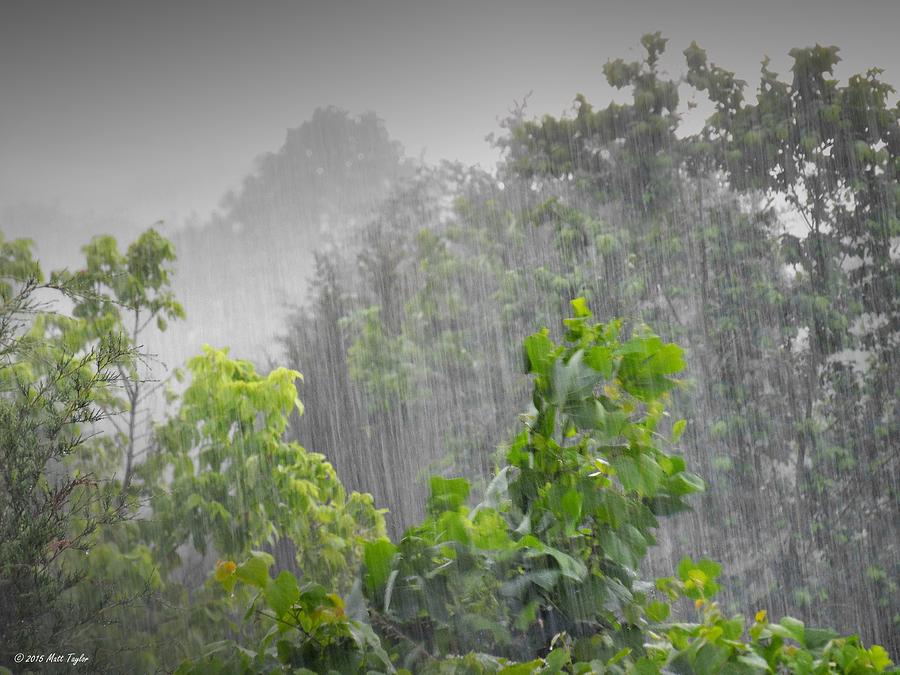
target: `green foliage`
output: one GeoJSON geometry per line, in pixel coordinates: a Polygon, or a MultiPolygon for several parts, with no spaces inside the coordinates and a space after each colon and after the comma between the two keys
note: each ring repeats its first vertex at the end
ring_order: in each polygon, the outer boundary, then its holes
{"type": "MultiPolygon", "coordinates": [[[[148,229],[123,252],[119,252],[116,240],[109,236],[96,237],[82,249],[86,260],[85,268],[70,275],[67,271],[61,274],[79,287],[89,290],[90,294],[76,303],[72,313],[84,331],[83,339],[90,339],[92,331],[112,331],[126,335],[135,349],[139,349],[141,338],[152,323],[160,331],[165,331],[170,320],[185,318],[184,310],[170,289],[172,272],[171,267],[176,258],[173,244],[153,229],[148,229]]],[[[121,364],[124,396],[111,404],[127,411],[127,423],[115,426],[116,436],[106,439],[108,460],[114,472],[124,457],[124,471],[121,484],[125,491],[130,487],[138,457],[144,449],[135,442],[140,432],[138,417],[148,392],[146,381],[153,377],[147,366],[148,356],[144,355],[132,364],[121,364]]],[[[92,458],[95,467],[100,465],[103,456],[98,451],[92,458]]],[[[71,324],[66,331],[73,334],[71,324]]]]}
{"type": "Polygon", "coordinates": [[[253,552],[250,558],[240,566],[230,562],[218,563],[215,579],[231,592],[237,582],[246,585],[255,593],[247,614],[265,622],[266,630],[256,649],[251,650],[226,642],[208,645],[202,658],[183,663],[175,672],[183,675],[194,673],[268,672],[279,670],[300,673],[396,672],[372,627],[364,621],[365,611],[359,604],[358,586],[351,598],[357,604],[348,606],[341,597],[316,582],[299,583],[293,574],[284,570],[275,578],[270,578],[268,571],[274,560],[267,553],[253,552]]]}
{"type": "MultiPolygon", "coordinates": [[[[846,575],[847,559],[860,549],[853,537],[873,519],[893,522],[890,486],[897,469],[883,443],[883,431],[897,432],[897,374],[896,343],[900,328],[897,281],[900,277],[900,259],[891,251],[900,219],[897,185],[900,178],[900,109],[889,101],[894,92],[876,68],[850,77],[844,84],[831,76],[840,59],[838,47],[816,46],[791,50],[792,76],[784,81],[763,62],[756,101],[745,98],[744,83],[719,66],[708,62],[706,52],[695,44],[686,50],[689,83],[708,94],[716,109],[697,141],[707,165],[726,172],[734,189],[751,195],[761,191],[788,204],[799,224],[777,234],[781,254],[794,273],[784,306],[789,364],[802,393],[785,396],[795,451],[791,460],[800,508],[789,513],[795,532],[837,533],[827,547],[826,567],[815,575],[823,579],[819,594],[840,587],[842,595],[861,596],[868,582],[862,574],[846,575]],[[865,497],[849,496],[861,482],[870,485],[865,497]],[[864,499],[867,507],[844,508],[849,499],[864,499]],[[852,366],[853,353],[862,355],[864,366],[852,366]],[[804,346],[797,346],[795,336],[805,333],[804,346]]],[[[900,600],[896,591],[884,586],[879,609],[874,610],[889,633],[897,631],[892,615],[900,600]]],[[[897,553],[882,541],[869,543],[867,556],[883,565],[897,553]]],[[[808,550],[818,545],[819,534],[800,539],[808,550]]],[[[802,579],[789,579],[787,586],[801,587],[802,579]]],[[[807,551],[796,551],[797,558],[810,557],[807,551]]]]}
{"type": "MultiPolygon", "coordinates": [[[[396,545],[382,535],[364,543],[362,574],[350,593],[350,612],[341,598],[315,583],[303,585],[288,571],[269,577],[270,556],[254,553],[245,563],[219,562],[214,577],[229,592],[240,582],[259,590],[248,611],[268,629],[253,650],[234,644],[212,645],[215,654],[183,664],[179,672],[265,672],[278,666],[295,672],[588,673],[832,672],[879,673],[892,665],[881,647],[863,648],[858,639],[806,628],[790,617],[771,625],[761,611],[746,633],[742,617],[725,618],[711,599],[719,589],[720,566],[712,561],[683,559],[675,576],[656,581],[657,595],[637,575],[660,515],[686,508],[685,496],[703,489],[702,480],[685,471],[685,460],[664,450],[665,437],[658,431],[670,393],[679,383],[673,376],[684,367],[681,350],[643,329],[620,341],[621,322],[593,323],[583,298],[573,301],[574,317],[567,319],[564,344],[554,343],[546,329],[524,340],[525,366],[534,379],[533,408],[523,419],[525,428],[507,448],[507,465],[497,473],[479,506],[469,508],[470,487],[466,479],[433,477],[425,520],[407,531],[396,545]],[[703,614],[699,623],[671,622],[669,600],[692,599],[703,614]]],[[[671,437],[677,439],[685,424],[674,424],[671,437]]]]}
{"type": "Polygon", "coordinates": [[[156,321],[160,330],[165,330],[166,320],[184,318],[184,311],[169,288],[172,274],[169,265],[176,260],[173,244],[153,229],[146,230],[123,254],[112,236],[97,237],[83,249],[86,260],[86,268],[68,275],[74,283],[93,292],[90,298],[78,304],[73,314],[79,318],[90,319],[91,325],[98,327],[110,322],[125,323],[124,311],[130,314],[139,331],[151,321],[156,321]]]}
{"type": "Polygon", "coordinates": [[[359,337],[347,350],[347,360],[350,377],[362,383],[371,401],[381,409],[388,409],[409,395],[409,378],[406,365],[403,360],[403,341],[385,334],[378,307],[370,307],[362,312],[358,319],[361,325],[358,330],[359,337]]]}
{"type": "Polygon", "coordinates": [[[79,604],[75,590],[93,585],[70,560],[93,549],[103,528],[122,522],[128,511],[105,487],[101,477],[82,471],[69,472],[67,465],[90,450],[90,429],[108,419],[112,390],[122,381],[120,366],[131,364],[136,356],[128,340],[113,332],[97,332],[92,339],[74,339],[66,326],[80,327],[77,318],[64,321],[53,314],[45,299],[50,292],[84,303],[95,299],[84,288],[55,272],[47,283],[26,241],[0,242],[0,599],[0,657],[5,664],[13,652],[40,652],[48,644],[63,639],[76,641],[97,623],[99,612],[127,601],[126,597],[99,585],[93,586],[93,603],[79,604]]]}
{"type": "MultiPolygon", "coordinates": [[[[644,36],[641,60],[611,60],[602,70],[609,85],[630,91],[629,101],[596,109],[579,95],[574,116],[527,121],[519,109],[498,144],[507,154],[496,175],[449,165],[401,183],[344,250],[318,255],[310,305],[291,319],[286,354],[308,377],[307,414],[300,420],[294,369],[258,374],[251,364],[210,348],[189,363],[190,383],[172,398],[177,410],[143,442],[138,415],[148,374],[134,352],[143,330],[184,316],[171,291],[173,245],[151,230],[123,252],[109,236],[90,242],[84,269],[43,277],[26,241],[0,243],[0,645],[39,645],[66,631],[114,657],[112,671],[145,672],[182,665],[179,672],[670,673],[883,672],[891,667],[885,650],[786,618],[771,623],[763,610],[751,621],[721,609],[740,605],[801,614],[806,623],[859,621],[863,636],[897,640],[896,530],[898,285],[898,109],[878,69],[838,82],[836,47],[793,49],[793,72],[783,80],[764,63],[756,96],[694,43],[686,51],[686,79],[666,79],[658,68],[667,41],[658,33],[644,36]],[[660,561],[647,558],[661,517],[679,512],[704,485],[681,455],[710,481],[700,513],[676,523],[669,545],[678,549],[700,532],[706,554],[726,558],[726,578],[716,562],[685,558],[672,576],[648,583],[660,561]],[[715,110],[698,135],[677,134],[684,85],[708,95],[715,110]],[[367,485],[394,510],[390,539],[374,497],[345,491],[330,463],[291,439],[327,451],[349,486],[367,485]],[[70,315],[45,313],[33,298],[48,291],[72,301],[70,315]],[[559,299],[577,296],[560,342],[546,329],[517,342],[534,325],[553,326],[571,310],[559,299]],[[515,425],[505,414],[526,399],[523,352],[533,407],[515,425]],[[634,318],[600,324],[592,322],[588,302],[602,315],[634,318]],[[140,500],[146,507],[135,522],[118,523],[140,500]],[[191,571],[210,567],[222,557],[206,584],[191,571]],[[787,204],[795,221],[782,220],[772,204],[787,204]],[[689,352],[650,333],[645,321],[689,352]],[[498,436],[513,440],[493,453],[498,436]]],[[[357,158],[354,126],[374,128],[381,150],[371,161],[399,168],[396,152],[373,116],[355,123],[333,109],[294,134],[227,205],[229,225],[249,221],[270,181],[293,175],[288,209],[329,198],[319,167],[361,184],[353,199],[369,208],[375,192],[357,158]]],[[[232,278],[268,262],[244,249],[227,267],[232,278]]],[[[238,282],[231,305],[259,300],[238,282]]]]}
{"type": "MultiPolygon", "coordinates": [[[[397,548],[380,542],[367,549],[377,564],[368,572],[366,589],[382,620],[440,654],[483,651],[509,657],[543,653],[556,633],[581,637],[605,630],[627,632],[641,621],[643,595],[636,585],[636,566],[652,542],[657,515],[684,508],[683,497],[703,486],[700,480],[684,472],[684,461],[659,449],[655,430],[663,414],[663,397],[676,383],[670,375],[682,367],[679,350],[648,333],[638,333],[625,343],[619,343],[620,324],[592,324],[583,300],[577,300],[575,318],[567,320],[567,344],[555,345],[545,330],[524,341],[529,372],[535,377],[534,410],[527,418],[526,427],[507,449],[507,464],[489,486],[484,501],[473,510],[466,506],[469,488],[464,480],[433,478],[426,521],[406,533],[397,548]],[[386,561],[392,560],[393,572],[386,573],[386,561]]],[[[423,657],[414,649],[405,657],[416,663],[423,657]]]]}
{"type": "Polygon", "coordinates": [[[509,162],[514,171],[528,177],[552,177],[559,180],[583,180],[602,191],[606,199],[620,198],[640,210],[657,206],[670,198],[673,190],[673,166],[668,153],[679,144],[674,133],[678,121],[677,112],[679,100],[677,82],[661,78],[657,68],[660,55],[665,51],[666,39],[656,32],[641,38],[646,55],[642,61],[628,62],[618,59],[606,63],[602,71],[608,83],[618,89],[631,87],[632,101],[627,104],[612,104],[596,112],[583,95],[576,96],[576,116],[570,119],[545,116],[540,121],[519,123],[512,128],[510,138],[499,141],[509,154],[509,162]]]}
{"type": "Polygon", "coordinates": [[[706,53],[695,44],[685,51],[689,67],[688,80],[700,90],[707,91],[717,110],[703,132],[710,159],[727,172],[737,190],[762,190],[782,196],[802,217],[809,234],[802,238],[788,232],[781,241],[788,261],[802,273],[797,309],[813,328],[810,346],[815,364],[847,345],[848,318],[860,310],[886,315],[887,325],[868,338],[877,346],[900,326],[892,283],[898,264],[890,249],[900,215],[896,191],[900,168],[895,160],[900,151],[898,111],[887,102],[894,89],[880,80],[878,68],[852,77],[844,86],[830,77],[839,59],[837,47],[820,46],[791,50],[793,81],[781,81],[764,60],[756,103],[744,100],[744,83],[720,67],[707,62],[706,53]],[[861,284],[868,286],[859,304],[850,301],[851,287],[861,284]],[[848,256],[860,258],[862,266],[846,273],[841,266],[848,256]]]}
{"type": "Polygon", "coordinates": [[[710,601],[718,589],[716,581],[721,569],[719,565],[706,560],[694,561],[687,557],[679,564],[677,576],[657,580],[656,587],[673,600],[682,597],[693,599],[701,620],[696,623],[661,623],[654,631],[655,641],[647,647],[650,660],[675,672],[700,673],[876,673],[885,672],[892,664],[885,650],[877,644],[867,650],[856,636],[841,637],[832,631],[805,627],[802,622],[789,616],[776,623],[768,621],[765,609],[757,612],[752,623],[740,616],[725,617],[716,602],[710,601]]]}
{"type": "MultiPolygon", "coordinates": [[[[132,517],[140,510],[138,490],[133,483],[139,464],[150,448],[146,440],[152,435],[148,412],[154,392],[159,390],[166,378],[159,375],[159,366],[141,344],[151,330],[165,331],[169,320],[184,318],[184,311],[171,289],[175,252],[172,243],[150,228],[121,252],[114,237],[98,236],[82,249],[86,261],[82,270],[55,272],[50,278],[78,289],[70,316],[49,316],[44,330],[56,332],[72,349],[79,349],[109,333],[115,334],[134,351],[134,358],[116,362],[117,383],[98,404],[108,417],[85,450],[67,461],[71,471],[104,477],[97,489],[132,517]]],[[[70,556],[62,561],[68,572],[84,580],[70,591],[73,603],[102,615],[103,619],[83,639],[96,646],[95,663],[100,668],[100,655],[109,655],[115,666],[139,670],[155,668],[160,663],[150,649],[158,637],[129,628],[141,612],[155,614],[160,597],[167,594],[169,603],[182,601],[161,572],[152,542],[142,535],[142,523],[130,522],[124,525],[99,529],[88,556],[70,556]],[[126,599],[139,593],[142,601],[140,607],[126,599]],[[114,601],[109,608],[97,601],[109,595],[114,601]]]]}
{"type": "Polygon", "coordinates": [[[161,557],[170,566],[178,565],[178,548],[189,541],[201,553],[212,547],[218,555],[238,558],[263,545],[289,540],[296,551],[296,564],[306,577],[343,588],[360,560],[362,541],[384,533],[383,515],[373,507],[371,497],[354,492],[347,496],[331,465],[319,454],[308,452],[298,444],[283,440],[290,413],[303,410],[294,383],[300,373],[279,367],[265,376],[258,375],[250,362],[230,359],[225,351],[206,347],[203,354],[188,362],[191,382],[182,395],[178,413],[156,431],[161,449],[141,469],[144,483],[153,486],[155,536],[161,557]]]}
{"type": "MultiPolygon", "coordinates": [[[[505,413],[528,395],[518,367],[517,336],[537,325],[554,325],[567,309],[559,298],[583,296],[604,316],[629,316],[673,337],[692,357],[683,388],[672,392],[672,417],[693,420],[683,435],[684,453],[711,484],[699,516],[675,523],[674,541],[703,539],[709,555],[723,559],[731,575],[723,603],[756,606],[860,631],[869,639],[892,641],[897,633],[898,587],[879,580],[875,592],[863,570],[871,563],[897,578],[896,489],[897,358],[896,256],[883,255],[896,227],[896,112],[889,89],[876,71],[837,83],[827,70],[835,63],[830,49],[795,50],[795,70],[785,79],[765,70],[754,98],[731,72],[712,64],[696,44],[688,48],[686,79],[668,78],[659,70],[664,38],[648,34],[641,60],[609,62],[604,73],[610,83],[630,90],[626,102],[593,108],[580,96],[572,116],[527,120],[521,108],[507,122],[508,133],[496,142],[507,153],[496,175],[451,166],[431,173],[432,190],[444,194],[444,202],[404,187],[391,202],[404,204],[395,220],[383,212],[356,232],[375,252],[358,264],[335,252],[327,281],[340,290],[340,302],[316,308],[290,325],[289,358],[310,376],[309,424],[294,431],[311,447],[334,447],[333,460],[350,485],[365,485],[393,509],[391,522],[407,525],[422,518],[428,473],[463,474],[478,495],[495,463],[494,440],[511,432],[505,413]],[[715,111],[700,134],[678,133],[680,103],[709,91],[715,111]],[[375,305],[379,308],[375,326],[344,319],[375,305]],[[851,612],[833,612],[837,596],[855,605],[858,625],[849,623],[851,612]],[[867,512],[888,525],[883,537],[870,527],[867,512]],[[452,200],[453,211],[434,217],[433,209],[452,200]],[[340,331],[313,329],[337,321],[340,331]],[[761,568],[773,575],[771,582],[754,573],[761,568]],[[725,526],[729,537],[707,537],[725,526]],[[853,140],[859,157],[845,153],[853,140]]],[[[618,470],[633,487],[645,480],[627,461],[618,470]]],[[[652,375],[636,386],[653,391],[652,375]]]]}
{"type": "MultiPolygon", "coordinates": [[[[874,594],[855,559],[860,555],[897,576],[895,498],[898,469],[896,445],[884,441],[898,436],[896,344],[900,333],[895,236],[898,220],[898,111],[895,94],[877,68],[841,81],[833,77],[838,49],[820,46],[792,50],[793,67],[785,79],[764,64],[753,96],[733,73],[711,62],[696,43],[685,49],[687,73],[678,95],[692,106],[698,93],[707,93],[715,110],[699,135],[675,134],[679,120],[665,106],[668,84],[654,71],[664,42],[657,34],[642,39],[647,57],[635,62],[611,60],[604,72],[611,85],[632,88],[629,102],[593,109],[579,96],[571,117],[526,120],[520,110],[508,121],[509,134],[498,143],[508,154],[500,172],[511,206],[523,203],[520,228],[535,250],[507,252],[496,286],[504,323],[527,315],[545,323],[557,316],[553,301],[562,294],[583,294],[609,315],[635,314],[677,338],[694,356],[690,377],[697,386],[674,401],[679,415],[696,418],[714,409],[718,424],[699,424],[687,440],[688,449],[712,485],[701,515],[713,529],[731,522],[741,543],[716,538],[714,554],[731,558],[728,567],[774,569],[778,584],[745,584],[728,600],[779,607],[818,621],[832,621],[826,597],[855,598],[866,635],[895,640],[900,595],[886,583],[874,594]],[[593,239],[575,236],[573,212],[604,225],[593,239]],[[559,257],[545,252],[558,241],[537,236],[530,223],[564,234],[559,257]],[[866,512],[889,524],[890,535],[873,536],[866,512]],[[780,589],[808,587],[795,601],[780,589]],[[762,488],[773,498],[757,499],[762,488]]],[[[472,227],[491,231],[484,219],[472,227]]]]}

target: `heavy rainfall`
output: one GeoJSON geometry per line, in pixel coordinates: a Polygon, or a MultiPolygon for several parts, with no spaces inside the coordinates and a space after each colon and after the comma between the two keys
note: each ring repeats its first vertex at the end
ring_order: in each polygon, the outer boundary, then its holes
{"type": "MultiPolygon", "coordinates": [[[[351,110],[342,94],[347,63],[278,85],[316,93],[250,121],[211,109],[197,143],[221,133],[225,170],[194,182],[177,155],[163,162],[151,145],[116,132],[81,172],[65,143],[84,149],[95,142],[45,124],[68,110],[33,110],[26,97],[7,100],[0,193],[0,673],[892,673],[900,656],[900,110],[897,50],[871,51],[845,12],[811,24],[829,28],[819,42],[813,31],[772,30],[770,59],[751,35],[791,10],[764,4],[743,35],[737,10],[691,26],[673,4],[647,13],[616,4],[370,11],[382,20],[367,25],[352,4],[296,16],[277,3],[234,15],[211,5],[185,19],[193,31],[222,31],[249,41],[228,43],[241,60],[255,49],[288,57],[291,31],[340,39],[358,66],[380,55],[339,36],[338,24],[381,31],[377,44],[396,55],[405,46],[386,43],[420,35],[406,47],[427,51],[435,22],[471,33],[511,84],[479,79],[499,92],[518,91],[484,118],[485,103],[455,90],[476,58],[435,54],[384,77],[384,87],[410,87],[394,119],[378,110],[378,85],[360,89],[376,101],[351,110]],[[457,125],[443,137],[398,112],[443,106],[405,78],[436,78],[457,125]],[[26,159],[22,131],[40,126],[51,138],[69,139],[26,159]],[[139,157],[100,162],[146,149],[151,166],[132,179],[139,157]],[[552,60],[568,44],[579,57],[564,77],[565,59],[552,60]],[[542,67],[520,56],[532,48],[548,60],[542,67]],[[270,120],[294,117],[285,136],[270,120]],[[150,195],[126,206],[144,180],[150,195]],[[439,155],[419,151],[428,132],[439,155]]],[[[93,65],[118,83],[160,74],[138,59],[113,68],[118,42],[93,65]]],[[[897,5],[872,3],[870,41],[897,28],[897,5]]],[[[50,102],[39,78],[15,77],[6,57],[9,89],[50,102]]],[[[219,44],[197,38],[182,58],[193,75],[219,44]]],[[[160,9],[162,50],[189,35],[174,30],[178,12],[160,9]]],[[[179,100],[151,102],[144,115],[176,120],[179,100]]],[[[77,57],[92,36],[84,20],[65,47],[77,57]]],[[[51,8],[20,20],[62,31],[51,8]]],[[[99,84],[73,65],[67,92],[99,84]]],[[[235,91],[197,94],[241,106],[235,91]]],[[[807,2],[802,17],[827,11],[807,2]]]]}

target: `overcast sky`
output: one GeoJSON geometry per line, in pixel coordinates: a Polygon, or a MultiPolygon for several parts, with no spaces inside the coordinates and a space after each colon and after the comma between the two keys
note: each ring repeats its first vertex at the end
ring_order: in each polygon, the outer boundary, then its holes
{"type": "Polygon", "coordinates": [[[638,57],[641,33],[662,29],[674,60],[693,38],[709,51],[710,58],[753,82],[765,52],[783,72],[789,48],[817,43],[840,45],[844,60],[837,74],[842,77],[877,65],[886,69],[885,79],[900,84],[900,0],[823,0],[583,1],[339,0],[275,2],[81,0],[57,2],[0,0],[0,215],[28,205],[145,224],[163,218],[176,223],[195,211],[202,219],[252,167],[255,156],[281,147],[286,129],[300,125],[318,106],[334,104],[355,112],[375,110],[410,155],[454,159],[490,166],[496,155],[484,140],[511,105],[532,90],[528,110],[535,114],[564,112],[578,91],[601,105],[612,95],[603,82],[601,65],[614,57],[638,57]]]}

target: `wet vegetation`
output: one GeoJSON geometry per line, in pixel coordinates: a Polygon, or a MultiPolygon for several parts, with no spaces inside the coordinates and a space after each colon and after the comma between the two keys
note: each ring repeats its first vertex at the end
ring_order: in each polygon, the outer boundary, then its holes
{"type": "Polygon", "coordinates": [[[579,95],[571,116],[532,118],[518,105],[495,142],[504,157],[495,173],[452,164],[429,168],[407,161],[376,119],[327,109],[290,135],[283,151],[266,158],[215,221],[167,240],[151,229],[122,251],[110,236],[87,244],[82,269],[44,276],[26,241],[0,241],[0,668],[41,672],[50,664],[14,664],[15,653],[86,652],[94,672],[771,673],[887,672],[900,650],[898,343],[900,336],[900,107],[877,69],[838,82],[836,47],[795,48],[787,77],[762,67],[758,85],[742,82],[691,44],[677,80],[660,71],[667,40],[648,33],[640,61],[610,61],[602,72],[625,100],[598,108],[579,95]],[[310,278],[303,304],[281,312],[278,368],[261,347],[252,362],[208,346],[179,369],[162,373],[144,345],[161,344],[193,319],[189,288],[221,274],[225,305],[193,303],[203,323],[224,312],[238,322],[256,304],[278,304],[251,280],[261,269],[286,279],[310,278]],[[680,132],[686,102],[712,111],[698,134],[680,132]],[[294,260],[271,253],[278,247],[299,251],[294,260]]]}

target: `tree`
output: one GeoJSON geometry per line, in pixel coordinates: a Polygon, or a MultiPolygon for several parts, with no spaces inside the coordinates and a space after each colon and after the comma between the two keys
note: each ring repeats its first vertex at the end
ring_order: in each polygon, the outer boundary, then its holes
{"type": "MultiPolygon", "coordinates": [[[[184,310],[171,291],[171,265],[176,260],[173,244],[153,229],[148,229],[121,254],[115,239],[109,236],[97,237],[83,248],[87,266],[70,277],[71,281],[89,293],[76,301],[72,314],[83,322],[88,332],[84,337],[90,339],[103,332],[112,331],[126,335],[131,347],[142,350],[141,338],[150,324],[165,332],[169,320],[185,318],[184,310]]],[[[125,463],[121,485],[124,492],[130,488],[136,462],[146,449],[137,446],[143,405],[160,383],[147,387],[149,354],[143,353],[142,359],[117,365],[119,380],[125,392],[125,399],[113,401],[114,407],[128,411],[125,425],[120,425],[114,416],[109,418],[117,434],[107,439],[115,448],[124,448],[123,457],[114,456],[113,461],[125,463]]]]}
{"type": "MultiPolygon", "coordinates": [[[[900,263],[892,244],[900,230],[900,125],[897,106],[888,104],[893,89],[879,78],[879,68],[851,77],[844,85],[830,76],[839,60],[838,48],[820,46],[792,50],[792,79],[784,82],[763,62],[756,102],[745,99],[744,84],[724,69],[708,62],[706,53],[695,44],[686,50],[689,83],[707,93],[717,108],[701,135],[703,145],[736,190],[784,200],[804,226],[783,229],[779,240],[782,256],[795,272],[789,290],[783,360],[792,373],[788,386],[791,423],[795,440],[792,524],[795,531],[790,554],[808,560],[813,549],[826,552],[826,569],[804,575],[828,578],[813,592],[865,597],[874,610],[871,630],[885,638],[896,633],[900,607],[900,589],[889,579],[897,573],[896,534],[873,537],[865,532],[871,519],[897,524],[891,497],[900,471],[895,445],[884,440],[898,437],[896,344],[900,338],[900,263]],[[846,570],[860,567],[859,550],[864,551],[864,573],[847,575],[846,570]]],[[[791,585],[802,586],[805,580],[795,578],[791,585]]]]}
{"type": "Polygon", "coordinates": [[[322,455],[305,451],[299,444],[283,440],[292,411],[303,411],[294,384],[300,373],[280,367],[265,376],[258,375],[250,362],[229,359],[226,351],[209,348],[188,363],[192,381],[180,398],[181,404],[176,414],[157,430],[158,450],[141,470],[152,500],[154,525],[151,540],[166,573],[178,568],[181,548],[188,543],[203,554],[210,548],[219,556],[245,557],[251,550],[287,541],[295,552],[295,560],[287,562],[294,570],[301,570],[305,579],[327,581],[342,590],[360,553],[362,540],[384,534],[383,514],[373,508],[371,496],[354,493],[346,495],[332,468],[322,455]]]}
{"type": "Polygon", "coordinates": [[[679,101],[677,82],[660,77],[658,63],[668,41],[658,32],[642,36],[641,42],[647,54],[642,61],[627,62],[619,59],[604,64],[603,71],[608,83],[618,89],[631,86],[633,99],[629,104],[612,104],[596,112],[583,95],[576,96],[576,113],[574,119],[544,116],[539,122],[524,121],[514,124],[509,137],[499,142],[507,151],[511,168],[525,177],[543,178],[550,176],[563,181],[585,181],[605,199],[623,199],[636,208],[655,207],[671,198],[677,166],[671,161],[671,151],[679,145],[675,132],[678,122],[677,109],[679,101]]]}
{"type": "Polygon", "coordinates": [[[128,340],[111,329],[87,326],[81,319],[54,314],[46,298],[53,295],[78,303],[105,302],[68,275],[55,273],[46,281],[38,263],[32,258],[29,241],[0,241],[0,659],[10,663],[13,652],[42,653],[51,645],[79,647],[79,635],[101,620],[99,613],[129,600],[100,584],[93,584],[94,602],[85,607],[72,599],[73,588],[86,582],[84,573],[63,563],[75,553],[88,554],[104,529],[122,522],[129,514],[126,506],[101,484],[105,477],[82,471],[69,472],[70,462],[92,448],[92,428],[114,415],[115,387],[123,382],[122,368],[132,368],[137,354],[128,340]]]}

